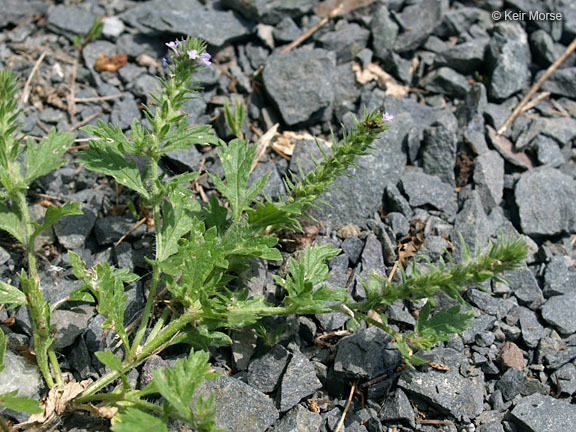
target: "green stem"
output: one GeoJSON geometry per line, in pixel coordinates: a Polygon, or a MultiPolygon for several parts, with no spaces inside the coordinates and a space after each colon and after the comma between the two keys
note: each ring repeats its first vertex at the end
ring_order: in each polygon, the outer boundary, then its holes
{"type": "Polygon", "coordinates": [[[141,353],[132,361],[125,361],[121,372],[115,371],[111,371],[89,386],[75,402],[82,403],[89,401],[88,397],[93,395],[100,390],[113,382],[120,377],[121,373],[125,373],[131,369],[138,366],[148,359],[159,347],[169,342],[176,333],[184,327],[198,318],[197,314],[193,311],[186,311],[183,315],[169,323],[158,335],[155,339],[148,339],[142,349],[141,353]]]}

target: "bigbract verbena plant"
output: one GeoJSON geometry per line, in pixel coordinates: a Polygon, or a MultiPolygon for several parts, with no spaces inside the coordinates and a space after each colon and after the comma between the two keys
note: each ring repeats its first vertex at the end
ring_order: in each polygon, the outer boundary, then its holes
{"type": "MultiPolygon", "coordinates": [[[[286,198],[257,200],[267,182],[268,174],[247,185],[257,147],[241,137],[242,110],[226,108],[226,121],[238,137],[227,143],[217,138],[207,126],[188,127],[181,106],[196,94],[192,75],[211,63],[204,42],[191,38],[168,43],[171,53],[164,63],[168,72],[160,78],[161,90],[152,96],[155,104],[144,109],[150,128],[135,119],[127,136],[119,127],[101,122],[82,129],[95,137],[79,159],[87,169],[113,177],[116,182],[136,192],[153,214],[156,253],[146,259],[152,269],[146,304],[134,335],[129,333],[124,322],[125,286],[139,277],[125,269],[114,269],[107,262],[88,269],[77,253],[67,253],[75,275],[84,284],[67,299],[95,302],[98,312],[106,317],[103,327],[117,334],[122,350],[94,353],[111,371],[93,383],[67,383],[63,380],[56,352],[52,348],[51,306],[43,299],[33,248],[34,237],[60,217],[79,213],[77,202],[48,208],[42,224],[30,222],[25,193],[32,181],[63,164],[62,153],[72,141],[71,135],[54,131],[37,144],[24,138],[19,131],[15,76],[5,71],[0,72],[0,179],[2,186],[0,209],[0,228],[10,234],[26,250],[28,270],[19,272],[20,288],[0,282],[0,304],[29,308],[32,317],[34,353],[51,395],[60,395],[59,410],[42,405],[42,412],[31,417],[28,424],[49,422],[64,409],[86,409],[102,415],[113,415],[113,431],[165,430],[168,416],[187,422],[198,431],[215,431],[210,399],[197,398],[191,407],[195,389],[202,380],[215,376],[209,365],[209,356],[203,349],[231,343],[227,330],[255,324],[264,316],[283,314],[314,314],[343,311],[355,322],[363,320],[390,333],[408,365],[426,362],[412,352],[433,347],[435,343],[466,329],[473,316],[459,293],[468,283],[478,283],[518,267],[525,260],[526,248],[521,241],[498,241],[473,257],[462,241],[464,259],[459,263],[431,265],[424,275],[414,267],[409,278],[402,269],[402,282],[396,285],[373,273],[365,283],[366,299],[355,303],[344,290],[329,289],[324,283],[329,274],[325,261],[341,252],[329,244],[309,246],[290,259],[286,277],[275,276],[276,283],[284,289],[285,296],[280,304],[267,303],[262,296],[250,296],[248,288],[230,284],[252,259],[282,260],[275,232],[280,229],[299,229],[299,219],[352,163],[357,156],[366,155],[377,136],[386,130],[392,115],[378,111],[363,114],[332,148],[309,174],[285,179],[286,198]],[[216,191],[204,207],[193,197],[189,185],[200,173],[187,173],[165,178],[159,175],[158,162],[166,152],[207,144],[217,146],[225,177],[209,174],[216,191]],[[132,388],[125,374],[169,346],[182,343],[190,345],[190,354],[172,367],[154,371],[152,382],[141,390],[132,388]],[[428,299],[412,331],[404,334],[389,326],[382,312],[387,305],[398,299],[413,300],[428,299]],[[461,305],[431,315],[430,305],[440,291],[457,300],[461,305]],[[170,306],[156,316],[152,309],[160,286],[167,287],[170,306]],[[127,154],[146,158],[147,166],[143,173],[127,154]],[[148,401],[147,396],[161,394],[161,405],[148,401]]],[[[0,395],[0,404],[16,410],[38,411],[34,402],[13,392],[0,395]]],[[[0,361],[7,346],[0,330],[0,361]]]]}

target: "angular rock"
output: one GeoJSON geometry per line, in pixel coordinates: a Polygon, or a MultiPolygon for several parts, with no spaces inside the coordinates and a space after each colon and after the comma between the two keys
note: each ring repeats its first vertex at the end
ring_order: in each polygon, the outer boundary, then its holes
{"type": "Polygon", "coordinates": [[[447,66],[462,74],[470,74],[477,70],[479,66],[481,66],[484,60],[485,51],[489,41],[488,39],[475,38],[473,40],[459,44],[449,49],[443,51],[436,56],[434,60],[435,65],[442,66],[447,66]]]}
{"type": "Polygon", "coordinates": [[[134,119],[140,120],[141,114],[135,99],[131,93],[126,93],[121,99],[115,102],[112,111],[110,120],[114,125],[118,125],[123,130],[127,130],[134,119]]]}
{"type": "Polygon", "coordinates": [[[286,413],[279,421],[275,423],[270,432],[312,432],[319,431],[322,423],[322,418],[319,413],[313,412],[301,405],[297,405],[286,413]]]}
{"type": "Polygon", "coordinates": [[[340,247],[347,256],[351,264],[354,266],[357,264],[362,252],[364,246],[364,242],[356,236],[350,235],[345,238],[340,247]]]}
{"type": "Polygon", "coordinates": [[[409,219],[411,219],[414,213],[410,205],[406,199],[399,190],[394,184],[386,185],[384,199],[384,203],[385,205],[384,210],[387,211],[397,212],[402,215],[409,219]]]}
{"type": "Polygon", "coordinates": [[[572,429],[574,424],[576,424],[576,412],[573,405],[564,400],[561,400],[550,396],[546,396],[539,394],[534,394],[530,396],[522,399],[511,412],[512,418],[524,428],[528,432],[540,432],[544,431],[551,432],[564,432],[572,429]]]}
{"type": "Polygon", "coordinates": [[[342,63],[352,61],[360,51],[366,47],[370,34],[370,32],[356,23],[347,23],[334,31],[322,35],[319,40],[323,47],[328,50],[336,53],[337,62],[342,63]]]}
{"type": "Polygon", "coordinates": [[[248,35],[251,31],[250,26],[238,17],[231,11],[224,11],[205,9],[201,3],[196,0],[155,0],[137,4],[118,16],[126,23],[144,33],[163,32],[201,38],[211,45],[219,47],[248,35]]]}
{"type": "Polygon", "coordinates": [[[496,384],[496,389],[500,390],[505,401],[511,400],[519,395],[526,396],[536,393],[546,393],[546,387],[538,380],[534,378],[528,377],[526,371],[514,368],[511,368],[506,371],[498,381],[496,384]]]}
{"type": "Polygon", "coordinates": [[[530,309],[535,310],[544,303],[544,296],[532,272],[524,264],[523,267],[515,271],[505,272],[503,276],[507,279],[510,288],[520,304],[529,308],[530,309]]]}
{"type": "Polygon", "coordinates": [[[540,165],[544,165],[556,168],[565,163],[565,158],[556,140],[555,140],[544,135],[539,135],[531,142],[531,146],[536,149],[536,157],[540,165]]]}
{"type": "Polygon", "coordinates": [[[312,394],[323,386],[316,375],[316,370],[314,364],[307,359],[303,354],[298,351],[294,351],[290,360],[282,377],[279,390],[277,396],[277,405],[280,412],[284,412],[292,408],[303,398],[312,394]]]}
{"type": "Polygon", "coordinates": [[[2,14],[0,14],[0,29],[11,24],[16,25],[20,24],[29,19],[35,16],[41,16],[45,14],[48,8],[48,4],[40,0],[31,0],[24,2],[20,0],[0,0],[0,10],[2,10],[2,14]]]}
{"type": "Polygon", "coordinates": [[[470,89],[470,85],[465,77],[452,69],[448,67],[441,67],[431,72],[423,78],[421,84],[425,89],[434,93],[438,93],[459,98],[464,98],[470,89]]]}
{"type": "Polygon", "coordinates": [[[494,27],[494,32],[488,47],[488,61],[492,70],[490,84],[488,91],[491,96],[496,99],[505,99],[517,92],[528,87],[530,82],[530,72],[529,68],[531,56],[526,33],[519,23],[511,21],[498,22],[494,27]]]}
{"type": "Polygon", "coordinates": [[[402,53],[413,50],[419,47],[434,30],[442,20],[447,8],[447,2],[440,0],[424,0],[419,3],[405,7],[399,17],[405,31],[399,34],[394,45],[395,51],[402,53]]]}
{"type": "MultiPolygon", "coordinates": [[[[535,60],[543,67],[547,67],[555,61],[561,56],[565,49],[561,44],[555,43],[552,37],[545,30],[536,30],[530,34],[530,43],[535,60]]],[[[567,66],[565,63],[563,66],[567,66]]]]}
{"type": "MultiPolygon", "coordinates": [[[[576,67],[559,69],[553,72],[544,82],[541,88],[543,91],[547,91],[555,95],[557,95],[572,98],[576,98],[576,67]]],[[[539,79],[544,72],[543,70],[542,72],[536,75],[536,79],[539,79]]]]}
{"type": "Polygon", "coordinates": [[[421,149],[422,159],[422,166],[425,173],[439,178],[445,183],[455,186],[455,178],[454,171],[456,159],[456,149],[457,141],[455,132],[443,126],[436,126],[434,125],[424,130],[424,141],[421,149]]]}
{"type": "Polygon", "coordinates": [[[522,174],[515,187],[515,200],[519,209],[520,223],[523,233],[529,235],[554,235],[566,232],[574,232],[576,228],[576,181],[572,178],[555,169],[547,167],[540,167],[528,171],[522,174]]]}
{"type": "Polygon", "coordinates": [[[485,125],[484,114],[488,107],[487,96],[487,92],[485,86],[480,83],[476,83],[471,86],[469,91],[466,96],[464,103],[456,112],[458,119],[458,125],[462,133],[462,138],[466,140],[475,150],[479,154],[483,154],[489,150],[486,140],[484,129],[485,125]]]}
{"type": "Polygon", "coordinates": [[[556,296],[576,292],[576,272],[571,266],[570,268],[565,258],[566,257],[554,256],[546,266],[546,269],[544,275],[544,285],[543,292],[545,297],[556,296]]]}
{"type": "Polygon", "coordinates": [[[408,198],[409,202],[412,207],[431,206],[436,209],[444,211],[451,216],[456,213],[458,206],[455,193],[450,185],[441,181],[438,177],[426,174],[415,169],[407,170],[400,180],[399,188],[408,198]]]}
{"type": "Polygon", "coordinates": [[[54,231],[58,240],[61,245],[70,250],[83,248],[87,238],[92,230],[96,221],[96,214],[88,207],[80,206],[83,214],[66,216],[57,220],[53,225],[54,231]]]}
{"type": "Polygon", "coordinates": [[[576,290],[568,294],[552,297],[548,299],[541,309],[543,318],[561,333],[569,335],[576,332],[576,290]]]}
{"type": "Polygon", "coordinates": [[[247,380],[249,385],[264,393],[272,392],[276,387],[289,359],[290,355],[289,351],[280,345],[276,345],[269,353],[252,361],[248,367],[248,373],[247,380]]]}
{"type": "Polygon", "coordinates": [[[293,19],[289,17],[284,17],[275,27],[273,33],[275,40],[281,42],[290,42],[297,38],[302,32],[293,19]]]}
{"type": "MultiPolygon", "coordinates": [[[[99,245],[106,245],[116,242],[133,228],[136,222],[127,218],[116,216],[110,216],[96,220],[94,228],[94,234],[99,245]]],[[[126,237],[129,240],[135,240],[142,237],[146,231],[146,227],[144,225],[140,225],[126,237]]]]}
{"type": "Polygon", "coordinates": [[[393,49],[398,33],[398,25],[390,16],[388,8],[383,4],[378,7],[372,18],[371,25],[371,31],[373,39],[372,45],[373,47],[375,56],[381,59],[387,58],[389,51],[393,49]]]}
{"type": "MultiPolygon", "coordinates": [[[[215,410],[215,427],[231,431],[256,432],[263,432],[278,419],[279,415],[271,399],[261,392],[239,380],[226,376],[221,376],[215,379],[203,381],[197,388],[196,395],[201,395],[205,400],[212,394],[214,395],[213,406],[215,410]]],[[[193,410],[195,402],[194,398],[190,405],[193,410]]]]}
{"type": "MultiPolygon", "coordinates": [[[[0,394],[8,393],[15,390],[19,390],[17,396],[24,397],[28,397],[39,401],[40,392],[43,387],[43,381],[38,366],[27,359],[14,353],[9,349],[5,352],[3,364],[5,368],[0,373],[0,394]]],[[[5,411],[5,407],[0,407],[0,414],[5,411]]]]}
{"type": "MultiPolygon", "coordinates": [[[[349,259],[346,254],[342,254],[329,260],[330,273],[325,282],[330,289],[346,290],[348,278],[348,265],[349,259]]],[[[349,316],[341,312],[331,312],[333,313],[317,314],[316,317],[320,324],[325,330],[330,331],[340,328],[351,318],[349,316]]],[[[329,305],[336,302],[325,302],[329,305]]]]}
{"type": "Polygon", "coordinates": [[[257,337],[253,332],[248,329],[243,329],[241,330],[232,330],[230,335],[233,342],[231,346],[232,357],[237,370],[242,371],[247,369],[251,357],[256,347],[257,341],[257,337]]]}
{"type": "Polygon", "coordinates": [[[192,172],[198,169],[202,156],[195,146],[191,146],[185,149],[180,149],[171,151],[164,154],[161,160],[161,165],[171,172],[178,174],[188,172],[192,172]]]}
{"type": "Polygon", "coordinates": [[[528,309],[521,307],[519,317],[520,327],[522,331],[522,338],[527,346],[531,348],[535,348],[540,340],[545,334],[545,330],[543,326],[539,323],[536,316],[533,312],[528,309]]]}
{"type": "Polygon", "coordinates": [[[56,331],[53,344],[54,349],[60,350],[73,344],[76,338],[84,332],[84,330],[88,325],[88,323],[95,313],[95,309],[91,306],[79,306],[71,310],[66,310],[58,309],[52,312],[50,317],[51,321],[51,325],[53,325],[56,331]]]}
{"type": "Polygon", "coordinates": [[[392,394],[387,397],[381,405],[381,409],[378,414],[378,418],[383,422],[402,422],[412,427],[415,427],[415,420],[414,411],[407,396],[402,390],[398,389],[392,394]]]}
{"type": "Polygon", "coordinates": [[[554,372],[551,377],[552,377],[553,382],[557,383],[559,392],[564,393],[570,395],[576,393],[576,366],[572,363],[568,363],[563,366],[554,372]]]}
{"type": "Polygon", "coordinates": [[[399,387],[425,401],[441,412],[450,414],[456,418],[466,421],[476,417],[483,411],[484,387],[484,376],[479,370],[474,373],[470,370],[466,377],[462,376],[460,372],[462,368],[469,368],[467,358],[462,354],[450,348],[433,349],[430,354],[434,355],[434,361],[449,366],[449,371],[440,371],[432,369],[425,372],[406,369],[402,374],[398,382],[399,387]]]}
{"type": "Polygon", "coordinates": [[[321,119],[330,112],[334,96],[332,82],[335,76],[335,54],[321,49],[308,50],[300,49],[284,54],[277,54],[272,56],[267,60],[263,75],[264,87],[279,110],[285,122],[290,125],[321,119]]]}
{"type": "Polygon", "coordinates": [[[519,369],[523,369],[526,365],[526,361],[517,345],[512,342],[505,342],[502,346],[498,355],[497,360],[503,369],[506,370],[512,368],[519,369]]]}
{"type": "Polygon", "coordinates": [[[384,374],[398,366],[401,360],[400,353],[390,345],[391,337],[382,330],[373,326],[366,329],[358,330],[351,336],[347,336],[340,341],[334,363],[334,372],[343,379],[353,379],[368,380],[384,374]]]}
{"type": "Polygon", "coordinates": [[[504,161],[498,152],[490,150],[478,156],[474,161],[474,173],[473,177],[475,185],[485,209],[487,211],[499,205],[503,197],[504,183],[504,161]]]}
{"type": "Polygon", "coordinates": [[[307,13],[318,4],[319,0],[293,0],[289,1],[281,0],[246,0],[242,1],[230,0],[223,0],[222,4],[227,7],[235,10],[242,14],[245,18],[266,24],[274,25],[281,21],[285,17],[297,18],[307,13]]]}
{"type": "Polygon", "coordinates": [[[58,5],[49,12],[46,24],[48,27],[57,32],[61,32],[70,37],[77,35],[85,35],[91,27],[96,17],[97,16],[85,9],[77,6],[58,5]]]}

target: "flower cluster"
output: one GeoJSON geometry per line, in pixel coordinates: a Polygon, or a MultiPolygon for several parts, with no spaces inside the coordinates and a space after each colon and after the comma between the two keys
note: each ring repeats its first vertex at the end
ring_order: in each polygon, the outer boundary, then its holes
{"type": "MultiPolygon", "coordinates": [[[[208,52],[204,51],[199,53],[197,49],[190,49],[185,51],[189,60],[198,60],[194,63],[197,65],[211,65],[211,56],[208,52]]],[[[178,46],[183,42],[177,41],[171,41],[164,44],[173,51],[176,57],[180,56],[180,52],[178,50],[178,46]]],[[[164,67],[168,62],[169,64],[169,59],[164,58],[162,61],[164,67]]]]}
{"type": "Polygon", "coordinates": [[[384,122],[388,122],[393,120],[395,116],[387,112],[386,112],[382,114],[382,121],[384,122]]]}

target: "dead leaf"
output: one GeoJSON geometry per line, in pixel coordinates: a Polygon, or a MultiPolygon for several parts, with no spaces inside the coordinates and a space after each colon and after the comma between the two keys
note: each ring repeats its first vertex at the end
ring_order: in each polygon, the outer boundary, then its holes
{"type": "Polygon", "coordinates": [[[311,399],[308,399],[307,401],[308,409],[312,412],[316,413],[320,413],[320,409],[316,401],[311,399]]]}
{"type": "Polygon", "coordinates": [[[456,170],[457,176],[456,183],[457,187],[463,187],[467,185],[470,181],[473,173],[474,163],[474,157],[467,153],[463,151],[458,151],[456,157],[456,170]]]}
{"type": "Polygon", "coordinates": [[[450,369],[449,366],[442,364],[430,361],[429,363],[428,361],[428,365],[435,369],[443,371],[447,371],[450,369]]]}
{"type": "Polygon", "coordinates": [[[288,252],[293,252],[303,247],[312,243],[320,231],[321,223],[306,217],[299,218],[302,230],[293,231],[287,230],[280,230],[279,233],[280,241],[288,252]]]}
{"type": "Polygon", "coordinates": [[[77,382],[70,382],[52,387],[47,395],[41,401],[40,406],[43,411],[41,414],[32,414],[27,421],[18,425],[19,426],[23,426],[35,424],[43,424],[54,417],[63,413],[74,399],[85,390],[92,381],[93,380],[84,380],[79,383],[77,382]]]}
{"type": "Polygon", "coordinates": [[[369,64],[366,69],[362,70],[360,64],[355,62],[352,66],[352,68],[356,75],[356,80],[361,84],[365,84],[371,81],[376,81],[379,87],[385,90],[385,94],[396,98],[403,98],[409,93],[409,87],[399,84],[391,75],[384,71],[381,67],[374,63],[369,64]]]}
{"type": "Polygon", "coordinates": [[[314,8],[314,13],[318,16],[322,18],[328,17],[333,10],[340,6],[341,8],[340,14],[344,14],[354,10],[361,7],[366,6],[374,2],[376,0],[326,0],[314,8]]]}
{"type": "Polygon", "coordinates": [[[276,123],[265,133],[258,139],[256,155],[253,161],[250,172],[254,170],[260,160],[266,152],[267,148],[269,147],[272,140],[279,126],[279,123],[276,123]]]}
{"type": "Polygon", "coordinates": [[[162,63],[161,61],[157,59],[146,54],[141,54],[135,58],[136,62],[139,66],[145,66],[143,67],[153,66],[159,68],[161,67],[162,63]]]}
{"type": "Polygon", "coordinates": [[[502,135],[498,135],[496,131],[489,126],[487,126],[489,139],[491,143],[505,160],[518,167],[524,169],[529,169],[533,167],[533,164],[530,158],[523,152],[516,152],[512,143],[509,139],[502,135]]]}
{"type": "Polygon", "coordinates": [[[104,71],[115,72],[127,63],[128,58],[125,53],[120,53],[113,56],[109,56],[99,52],[97,59],[95,63],[95,69],[98,71],[104,71]]]}
{"type": "Polygon", "coordinates": [[[296,142],[303,140],[318,140],[319,143],[324,144],[328,147],[331,147],[331,142],[327,141],[317,138],[310,134],[305,132],[300,132],[286,131],[279,135],[276,135],[273,141],[270,146],[273,150],[283,155],[288,156],[292,156],[296,142]]]}

